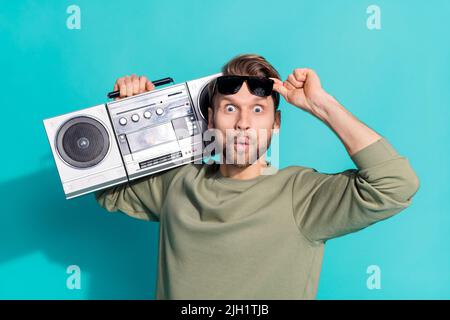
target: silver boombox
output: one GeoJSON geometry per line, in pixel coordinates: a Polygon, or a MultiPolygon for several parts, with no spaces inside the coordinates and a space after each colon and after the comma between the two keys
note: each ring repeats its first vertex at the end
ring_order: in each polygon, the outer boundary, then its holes
{"type": "Polygon", "coordinates": [[[121,99],[44,120],[44,125],[66,198],[68,199],[123,183],[201,159],[205,145],[202,136],[207,127],[207,120],[203,105],[207,99],[207,84],[222,73],[218,73],[213,75],[147,92],[132,97],[121,99]]]}

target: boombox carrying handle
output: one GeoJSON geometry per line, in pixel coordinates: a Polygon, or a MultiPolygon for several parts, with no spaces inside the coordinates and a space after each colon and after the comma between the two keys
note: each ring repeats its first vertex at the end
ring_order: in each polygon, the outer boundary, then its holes
{"type": "MultiPolygon", "coordinates": [[[[153,81],[151,82],[153,83],[155,87],[163,85],[169,83],[174,82],[172,78],[168,77],[166,78],[165,78],[153,81]]],[[[120,96],[120,92],[119,90],[117,91],[113,91],[108,93],[107,96],[109,99],[113,99],[118,97],[120,96]]]]}

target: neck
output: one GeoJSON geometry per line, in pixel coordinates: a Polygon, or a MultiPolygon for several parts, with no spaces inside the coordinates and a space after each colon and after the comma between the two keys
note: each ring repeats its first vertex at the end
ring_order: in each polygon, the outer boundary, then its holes
{"type": "Polygon", "coordinates": [[[220,164],[219,170],[222,176],[228,177],[239,180],[245,180],[255,178],[262,174],[262,170],[268,166],[264,156],[260,158],[252,164],[245,167],[238,166],[233,164],[220,164]]]}

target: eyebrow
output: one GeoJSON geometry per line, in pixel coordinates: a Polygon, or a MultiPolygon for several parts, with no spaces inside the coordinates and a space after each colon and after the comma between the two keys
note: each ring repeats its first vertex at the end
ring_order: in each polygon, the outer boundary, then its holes
{"type": "MultiPolygon", "coordinates": [[[[231,94],[230,96],[224,96],[222,99],[223,102],[225,100],[236,103],[237,101],[238,103],[238,99],[236,99],[232,98],[231,94]]],[[[266,99],[262,97],[254,96],[253,97],[252,101],[257,102],[266,102],[266,99]]]]}

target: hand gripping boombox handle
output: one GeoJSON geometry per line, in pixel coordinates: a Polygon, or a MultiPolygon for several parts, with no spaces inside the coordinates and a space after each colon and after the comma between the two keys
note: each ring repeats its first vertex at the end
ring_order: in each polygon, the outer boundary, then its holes
{"type": "MultiPolygon", "coordinates": [[[[168,77],[166,78],[165,78],[153,81],[151,82],[153,83],[155,87],[163,85],[169,83],[174,82],[172,78],[168,77]]],[[[116,98],[120,96],[120,92],[119,90],[117,91],[113,91],[108,93],[107,95],[109,99],[111,99],[116,98]]]]}

